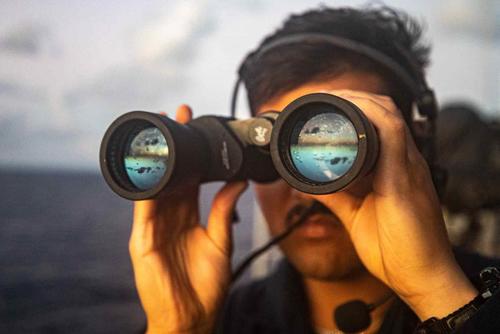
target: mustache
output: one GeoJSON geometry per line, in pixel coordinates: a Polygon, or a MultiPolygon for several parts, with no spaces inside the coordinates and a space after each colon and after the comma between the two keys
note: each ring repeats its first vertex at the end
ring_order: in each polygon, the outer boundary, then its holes
{"type": "Polygon", "coordinates": [[[306,218],[313,215],[318,214],[324,214],[329,215],[336,216],[330,209],[320,202],[316,200],[311,201],[313,202],[304,203],[300,203],[296,205],[290,209],[285,217],[285,222],[288,226],[292,224],[303,214],[307,211],[309,211],[306,218]]]}

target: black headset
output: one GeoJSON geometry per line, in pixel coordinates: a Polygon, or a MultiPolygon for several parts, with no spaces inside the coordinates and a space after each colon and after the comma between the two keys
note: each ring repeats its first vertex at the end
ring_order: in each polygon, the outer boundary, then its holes
{"type": "Polygon", "coordinates": [[[433,90],[428,86],[421,68],[407,49],[393,42],[393,46],[409,66],[405,67],[392,58],[380,51],[358,41],[334,35],[323,33],[297,33],[280,38],[263,45],[248,54],[240,65],[236,82],[233,89],[231,101],[231,116],[235,118],[236,112],[237,100],[240,87],[243,81],[242,74],[245,68],[256,61],[265,54],[281,47],[295,44],[308,43],[326,44],[364,56],[389,71],[404,87],[411,95],[419,113],[420,132],[415,133],[415,120],[409,114],[411,130],[422,153],[430,166],[438,193],[442,192],[445,181],[444,171],[435,165],[435,123],[438,111],[437,102],[433,90]]]}
{"type": "Polygon", "coordinates": [[[254,62],[265,54],[280,47],[288,45],[303,43],[321,43],[330,45],[362,55],[370,59],[390,71],[405,87],[412,95],[421,115],[433,119],[437,116],[437,105],[433,91],[429,87],[421,70],[407,50],[397,44],[393,44],[410,66],[410,72],[393,59],[381,52],[371,47],[357,41],[333,35],[321,33],[301,33],[287,36],[276,40],[262,46],[256,50],[249,53],[245,58],[241,64],[238,71],[238,78],[234,87],[231,102],[231,116],[235,116],[237,98],[239,89],[243,80],[241,76],[242,70],[252,62],[254,62]]]}

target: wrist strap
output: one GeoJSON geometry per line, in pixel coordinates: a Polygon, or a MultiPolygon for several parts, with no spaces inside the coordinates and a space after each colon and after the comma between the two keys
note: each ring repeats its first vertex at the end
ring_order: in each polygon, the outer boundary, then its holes
{"type": "Polygon", "coordinates": [[[481,293],[470,302],[442,319],[438,319],[433,317],[420,324],[416,329],[414,333],[417,334],[446,334],[451,333],[460,327],[475,314],[484,303],[497,291],[500,285],[500,271],[494,267],[487,267],[481,271],[479,275],[483,288],[481,293]]]}

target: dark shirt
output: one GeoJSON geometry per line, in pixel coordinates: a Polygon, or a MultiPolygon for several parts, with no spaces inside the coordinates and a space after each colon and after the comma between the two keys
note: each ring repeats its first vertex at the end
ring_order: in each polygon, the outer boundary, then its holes
{"type": "MultiPolygon", "coordinates": [[[[234,289],[227,300],[219,324],[217,332],[223,334],[235,333],[242,334],[257,333],[261,334],[274,333],[298,334],[309,333],[315,333],[312,324],[305,292],[299,275],[293,267],[286,261],[282,261],[271,275],[265,278],[234,289]]],[[[500,293],[495,293],[479,310],[457,333],[500,333],[500,293]]],[[[418,318],[408,306],[398,298],[392,304],[385,316],[384,320],[378,333],[382,334],[405,333],[412,333],[419,322],[418,318]]],[[[481,269],[492,265],[500,268],[500,261],[483,257],[476,254],[465,253],[457,250],[455,253],[457,260],[464,271],[475,285],[479,286],[477,275],[481,269]]]]}

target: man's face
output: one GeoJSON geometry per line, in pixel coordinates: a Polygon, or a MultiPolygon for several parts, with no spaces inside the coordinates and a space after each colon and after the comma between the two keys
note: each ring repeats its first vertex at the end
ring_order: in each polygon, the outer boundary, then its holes
{"type": "MultiPolygon", "coordinates": [[[[321,212],[313,214],[306,222],[280,243],[280,247],[288,259],[304,277],[326,280],[332,280],[346,278],[359,272],[364,269],[347,232],[337,217],[332,213],[321,212]]],[[[285,181],[281,179],[272,183],[266,184],[255,184],[255,190],[260,206],[269,226],[270,233],[274,236],[283,232],[288,225],[296,219],[302,208],[309,206],[313,200],[310,195],[291,188],[285,181]]],[[[335,78],[321,82],[309,83],[287,92],[267,102],[259,109],[258,113],[273,110],[281,110],[292,101],[301,96],[311,93],[324,92],[345,89],[369,92],[379,94],[384,94],[383,85],[380,79],[375,75],[357,72],[350,72],[335,78]]],[[[371,180],[369,175],[344,191],[350,195],[342,202],[338,202],[339,206],[347,204],[345,201],[365,196],[371,187],[371,180]]]]}

